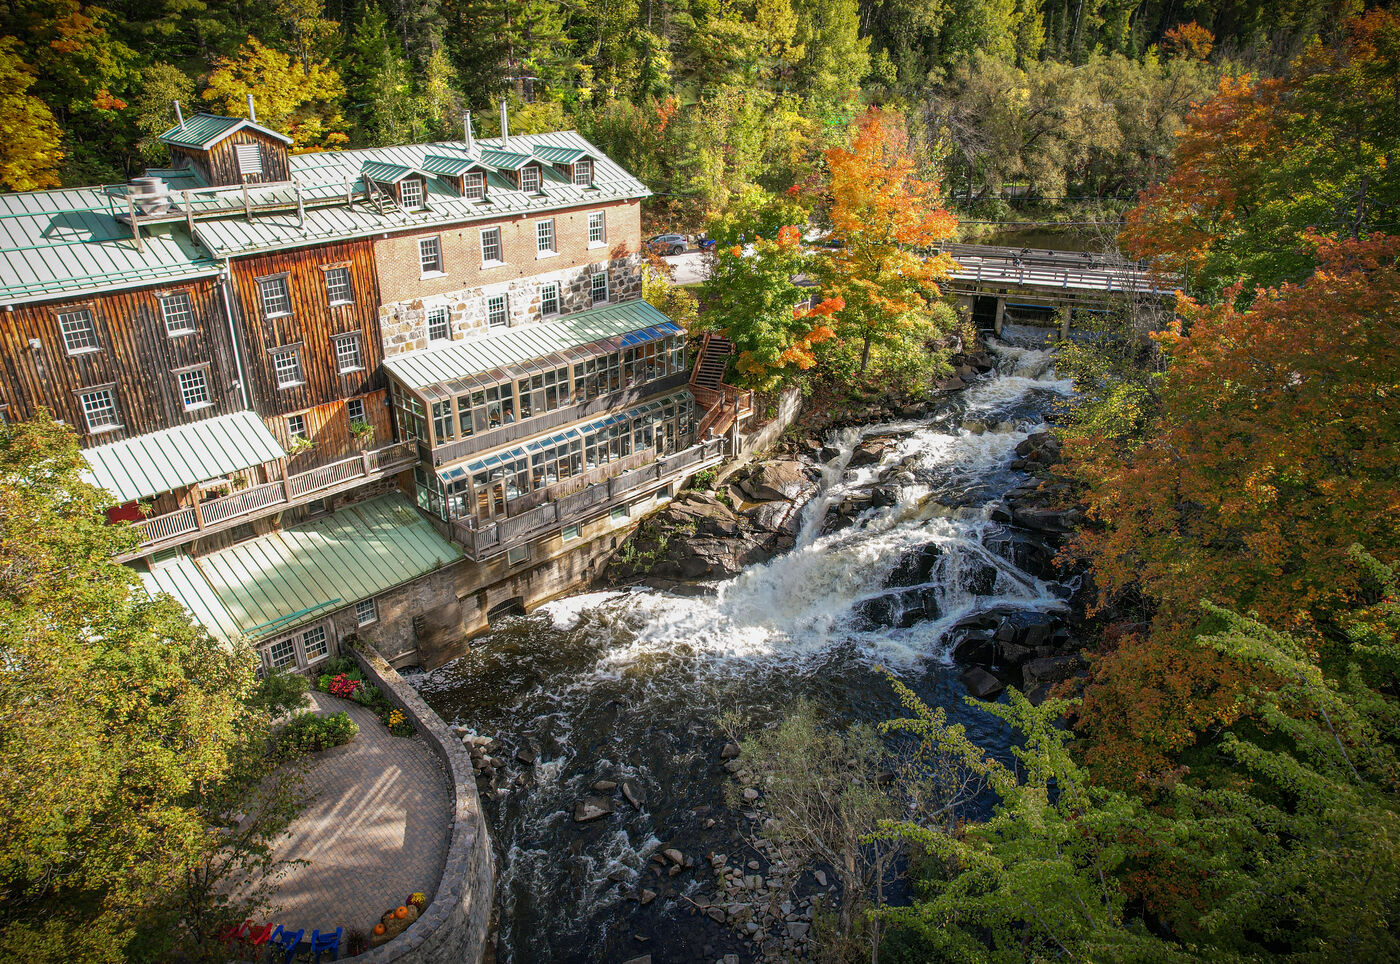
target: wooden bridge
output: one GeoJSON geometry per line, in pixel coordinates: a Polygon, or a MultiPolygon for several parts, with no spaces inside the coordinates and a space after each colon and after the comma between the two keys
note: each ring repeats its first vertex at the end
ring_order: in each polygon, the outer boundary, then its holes
{"type": "Polygon", "coordinates": [[[1166,305],[1174,301],[1178,290],[1173,277],[1164,277],[1114,255],[1035,248],[1011,248],[986,245],[950,244],[940,247],[958,263],[947,286],[961,298],[979,324],[1000,334],[1008,302],[1052,310],[1067,308],[1061,333],[1065,337],[1074,308],[1102,308],[1126,299],[1166,305]]]}

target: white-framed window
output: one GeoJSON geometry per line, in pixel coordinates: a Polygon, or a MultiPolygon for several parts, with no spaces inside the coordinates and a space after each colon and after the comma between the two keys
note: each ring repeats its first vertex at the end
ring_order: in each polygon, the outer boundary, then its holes
{"type": "Polygon", "coordinates": [[[487,305],[488,327],[494,328],[508,325],[508,310],[507,297],[505,293],[487,298],[487,305]]]}
{"type": "Polygon", "coordinates": [[[486,197],[486,185],[484,172],[467,173],[463,179],[463,197],[472,200],[480,200],[486,197]]]}
{"type": "Polygon", "coordinates": [[[588,212],[588,239],[590,245],[604,244],[606,240],[605,227],[605,213],[601,211],[588,212]]]}
{"type": "Polygon", "coordinates": [[[355,608],[355,613],[358,626],[364,626],[373,623],[378,619],[375,601],[371,598],[357,601],[355,608]]]}
{"type": "Polygon", "coordinates": [[[401,181],[399,186],[401,203],[404,208],[412,210],[422,207],[424,202],[424,185],[420,179],[410,177],[401,181]]]}
{"type": "Polygon", "coordinates": [[[577,524],[563,527],[561,534],[562,541],[566,543],[578,540],[581,536],[581,527],[577,524]]]}
{"type": "Polygon", "coordinates": [[[59,312],[57,315],[67,354],[76,354],[99,350],[100,346],[97,336],[93,314],[88,308],[80,308],[75,310],[59,312]]]}
{"type": "Polygon", "coordinates": [[[531,192],[538,192],[540,189],[540,169],[535,165],[528,165],[520,170],[520,182],[522,191],[531,192]]]}
{"type": "Polygon", "coordinates": [[[428,309],[427,320],[428,337],[430,341],[443,341],[451,339],[449,312],[447,306],[439,306],[428,309]]]}
{"type": "Polygon", "coordinates": [[[536,224],[537,230],[537,254],[555,254],[555,244],[554,219],[540,219],[536,224]]]}
{"type": "Polygon", "coordinates": [[[97,432],[121,427],[113,390],[105,387],[80,394],[80,401],[89,432],[97,432]]]}
{"type": "Polygon", "coordinates": [[[509,566],[514,566],[526,562],[530,557],[530,549],[528,545],[513,547],[508,551],[507,560],[509,566]]]}
{"type": "Polygon", "coordinates": [[[629,517],[629,506],[623,505],[613,507],[610,511],[610,519],[613,521],[618,521],[629,517]]]}
{"type": "Polygon", "coordinates": [[[295,414],[287,416],[287,428],[289,436],[294,439],[308,439],[307,427],[304,414],[295,414]]]}
{"type": "Polygon", "coordinates": [[[593,304],[606,303],[609,299],[609,289],[607,267],[601,266],[596,266],[591,277],[591,300],[593,304]]]}
{"type": "Polygon", "coordinates": [[[421,272],[423,276],[442,273],[443,269],[443,262],[439,237],[431,237],[429,238],[422,238],[418,241],[421,272]]]}
{"type": "Polygon", "coordinates": [[[366,422],[364,400],[359,398],[353,398],[346,401],[346,409],[347,417],[350,422],[366,422]]]}
{"type": "Polygon", "coordinates": [[[354,303],[354,294],[351,276],[349,268],[343,266],[326,269],[325,273],[326,287],[328,303],[332,306],[350,304],[354,303]]]}
{"type": "Polygon", "coordinates": [[[269,664],[273,669],[296,665],[297,660],[295,636],[275,641],[266,650],[269,664]]]}
{"type": "Polygon", "coordinates": [[[271,353],[277,387],[282,388],[294,387],[303,384],[303,378],[298,347],[293,347],[273,349],[271,353]]]}
{"type": "Polygon", "coordinates": [[[586,158],[582,158],[574,163],[574,171],[573,184],[580,186],[586,186],[591,184],[593,175],[592,165],[592,161],[586,158]]]}
{"type": "Polygon", "coordinates": [[[328,654],[328,644],[326,631],[324,626],[317,626],[302,632],[303,651],[307,664],[315,662],[328,654]]]}
{"type": "Polygon", "coordinates": [[[190,296],[186,293],[181,292],[159,297],[159,302],[167,334],[171,336],[193,333],[196,329],[190,296]]]}
{"type": "Polygon", "coordinates": [[[273,318],[291,314],[289,291],[286,277],[280,277],[258,279],[258,284],[265,318],[273,318]]]}
{"type": "Polygon", "coordinates": [[[361,351],[361,339],[357,332],[335,336],[333,340],[338,372],[344,373],[362,370],[364,366],[361,351]]]}
{"type": "Polygon", "coordinates": [[[206,371],[203,367],[178,372],[177,376],[184,409],[189,411],[207,407],[212,404],[208,388],[206,371]]]}
{"type": "Polygon", "coordinates": [[[255,143],[235,144],[236,160],[240,175],[257,174],[263,174],[263,169],[261,151],[259,145],[255,143]]]}
{"type": "Polygon", "coordinates": [[[500,227],[493,227],[480,230],[481,252],[483,264],[503,263],[500,227]]]}
{"type": "Polygon", "coordinates": [[[551,282],[542,285],[540,294],[541,312],[542,316],[547,316],[559,314],[561,310],[560,289],[559,283],[551,282]]]}

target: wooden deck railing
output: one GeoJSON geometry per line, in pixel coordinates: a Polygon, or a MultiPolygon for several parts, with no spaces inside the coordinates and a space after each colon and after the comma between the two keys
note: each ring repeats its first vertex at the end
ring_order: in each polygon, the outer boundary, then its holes
{"type": "Polygon", "coordinates": [[[408,443],[396,443],[289,476],[284,479],[253,486],[223,497],[200,502],[197,507],[187,507],[132,523],[142,530],[140,550],[121,557],[132,558],[216,532],[272,510],[312,501],[375,479],[396,474],[416,464],[416,450],[408,443]]]}
{"type": "MultiPolygon", "coordinates": [[[[451,525],[452,536],[473,560],[482,561],[536,538],[544,532],[591,518],[636,496],[638,492],[655,488],[718,463],[724,458],[723,439],[711,439],[638,467],[628,469],[556,500],[529,508],[507,518],[482,523],[474,519],[457,519],[451,525]]],[[[606,467],[616,471],[616,465],[606,467]]]]}

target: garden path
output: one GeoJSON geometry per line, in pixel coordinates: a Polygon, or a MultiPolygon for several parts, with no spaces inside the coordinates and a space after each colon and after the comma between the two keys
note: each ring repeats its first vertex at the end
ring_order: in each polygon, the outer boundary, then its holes
{"type": "Polygon", "coordinates": [[[313,690],[309,695],[319,716],[346,710],[359,727],[359,734],[345,745],[316,753],[304,785],[313,799],[276,845],[279,858],[305,862],[285,866],[274,887],[272,921],[295,929],[305,928],[308,943],[313,930],[355,929],[367,935],[384,912],[403,903],[412,892],[422,892],[431,900],[442,874],[451,828],[451,792],[443,766],[421,736],[394,737],[369,708],[313,690]]]}

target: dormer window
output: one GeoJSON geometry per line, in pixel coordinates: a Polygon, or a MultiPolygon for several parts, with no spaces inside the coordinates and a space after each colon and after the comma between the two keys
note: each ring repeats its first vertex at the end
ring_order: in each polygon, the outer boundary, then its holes
{"type": "Polygon", "coordinates": [[[399,184],[400,194],[400,202],[403,207],[410,210],[422,208],[424,203],[424,189],[423,180],[416,178],[406,178],[399,184]]]}
{"type": "Polygon", "coordinates": [[[465,175],[462,180],[462,197],[471,200],[483,200],[486,195],[486,188],[485,173],[473,172],[465,175]]]}
{"type": "Polygon", "coordinates": [[[519,171],[520,187],[522,191],[534,193],[540,191],[540,168],[536,165],[527,165],[519,171]]]}
{"type": "Polygon", "coordinates": [[[574,163],[573,168],[573,183],[578,186],[586,186],[591,185],[593,176],[592,161],[587,158],[581,158],[574,163]]]}

